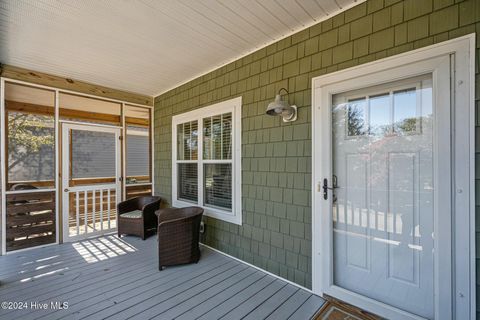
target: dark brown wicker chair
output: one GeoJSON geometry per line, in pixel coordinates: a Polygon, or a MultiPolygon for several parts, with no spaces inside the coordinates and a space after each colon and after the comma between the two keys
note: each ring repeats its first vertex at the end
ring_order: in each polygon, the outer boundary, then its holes
{"type": "Polygon", "coordinates": [[[118,236],[124,234],[128,234],[140,236],[144,240],[149,229],[155,229],[157,225],[157,218],[154,212],[160,208],[161,198],[156,196],[142,196],[126,200],[118,204],[117,209],[117,216],[118,236]]]}
{"type": "Polygon", "coordinates": [[[189,207],[177,209],[172,208],[157,210],[158,220],[158,228],[157,232],[158,242],[159,266],[160,271],[166,266],[191,263],[196,263],[200,260],[199,237],[200,226],[203,213],[203,209],[199,207],[189,207]]]}

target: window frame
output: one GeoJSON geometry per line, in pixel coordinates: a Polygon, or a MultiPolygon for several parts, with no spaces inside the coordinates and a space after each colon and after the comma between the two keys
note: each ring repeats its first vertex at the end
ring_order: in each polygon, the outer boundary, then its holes
{"type": "Polygon", "coordinates": [[[204,215],[242,226],[241,185],[241,115],[242,97],[236,98],[224,101],[188,112],[173,116],[172,119],[172,206],[181,208],[195,205],[204,208],[204,215]],[[218,115],[232,112],[232,160],[204,160],[203,139],[204,139],[203,124],[203,119],[218,115]],[[216,207],[205,205],[204,192],[204,164],[210,164],[213,163],[232,163],[232,210],[223,210],[216,207]],[[191,121],[197,121],[198,125],[197,160],[177,160],[177,125],[191,121]],[[198,185],[197,202],[193,202],[182,200],[178,198],[178,181],[177,164],[186,163],[197,163],[197,181],[198,185]]]}
{"type": "MultiPolygon", "coordinates": [[[[353,101],[364,99],[366,104],[364,119],[366,128],[364,133],[360,135],[349,135],[348,120],[348,108],[345,108],[345,118],[346,122],[345,129],[345,140],[372,138],[371,137],[375,135],[371,133],[371,128],[370,115],[371,111],[370,100],[371,97],[385,93],[389,95],[390,103],[389,107],[390,113],[390,129],[388,135],[399,135],[394,129],[394,113],[395,113],[393,100],[393,96],[396,92],[411,89],[415,89],[417,102],[416,119],[417,119],[416,128],[414,131],[401,133],[401,135],[414,135],[421,134],[422,130],[422,125],[421,116],[423,111],[422,98],[423,81],[428,80],[426,77],[429,73],[425,73],[409,79],[396,81],[397,85],[390,83],[373,86],[364,90],[362,94],[359,94],[359,90],[353,90],[344,94],[345,101],[343,103],[347,104],[353,101]]],[[[339,92],[332,95],[335,96],[343,93],[339,92]]],[[[340,102],[335,103],[340,105],[340,102]]]]}

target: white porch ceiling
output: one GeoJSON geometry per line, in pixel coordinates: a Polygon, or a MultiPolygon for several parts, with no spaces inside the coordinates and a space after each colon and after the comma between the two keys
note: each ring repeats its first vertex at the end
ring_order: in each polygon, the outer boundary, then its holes
{"type": "Polygon", "coordinates": [[[76,1],[66,0],[2,0],[0,4],[0,62],[20,67],[67,77],[128,91],[150,95],[156,95],[298,31],[319,22],[365,0],[137,0],[111,0],[107,1],[89,0],[76,1]]]}

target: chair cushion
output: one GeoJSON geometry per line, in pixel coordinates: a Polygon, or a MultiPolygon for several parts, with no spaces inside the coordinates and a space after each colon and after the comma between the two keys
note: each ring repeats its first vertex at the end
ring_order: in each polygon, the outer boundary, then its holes
{"type": "Polygon", "coordinates": [[[120,214],[121,217],[124,218],[141,218],[142,216],[142,211],[140,210],[135,210],[133,211],[132,211],[120,214]]]}

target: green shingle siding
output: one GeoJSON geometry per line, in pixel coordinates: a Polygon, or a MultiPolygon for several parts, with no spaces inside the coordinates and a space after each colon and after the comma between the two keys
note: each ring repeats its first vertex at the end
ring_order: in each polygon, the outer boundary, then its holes
{"type": "MultiPolygon", "coordinates": [[[[369,0],[331,18],[187,83],[155,98],[155,181],[156,193],[171,201],[171,116],[238,96],[243,97],[242,120],[242,186],[243,226],[238,226],[214,219],[206,218],[207,230],[204,243],[307,287],[311,286],[311,78],[317,76],[443,41],[477,31],[476,110],[480,104],[479,50],[480,46],[480,1],[426,0],[369,0]],[[264,116],[265,108],[282,86],[290,90],[289,101],[299,107],[298,121],[284,124],[279,117],[264,116]]],[[[480,168],[476,175],[477,195],[477,259],[480,257],[480,168]]],[[[480,167],[480,127],[476,128],[476,165],[480,167]]],[[[476,124],[480,126],[478,111],[476,124]]]]}

